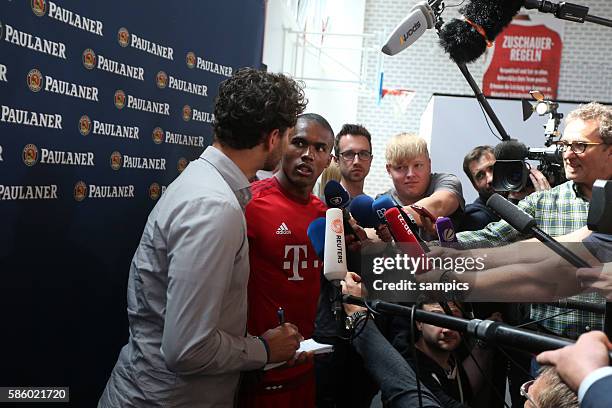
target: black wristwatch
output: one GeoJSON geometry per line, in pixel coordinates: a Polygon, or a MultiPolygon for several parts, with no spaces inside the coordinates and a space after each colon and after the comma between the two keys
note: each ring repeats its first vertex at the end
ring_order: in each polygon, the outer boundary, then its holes
{"type": "Polygon", "coordinates": [[[365,319],[368,315],[368,311],[364,310],[363,310],[352,313],[352,314],[347,316],[345,320],[345,328],[349,331],[350,331],[354,330],[357,325],[361,320],[365,319]]]}

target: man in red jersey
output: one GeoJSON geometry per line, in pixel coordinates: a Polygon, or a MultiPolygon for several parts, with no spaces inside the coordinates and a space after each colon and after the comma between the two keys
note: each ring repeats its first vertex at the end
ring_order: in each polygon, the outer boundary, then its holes
{"type": "MultiPolygon", "coordinates": [[[[307,228],[312,221],[325,215],[326,207],[316,196],[311,193],[316,181],[324,169],[330,164],[334,138],[333,129],[322,116],[315,114],[304,114],[299,116],[294,130],[290,135],[282,158],[280,170],[271,178],[254,182],[251,187],[253,197],[246,209],[247,230],[251,270],[248,288],[248,332],[256,335],[279,325],[278,309],[283,308],[286,320],[297,326],[305,339],[312,338],[320,288],[320,268],[322,264],[311,245],[307,235],[307,228]]],[[[243,390],[240,407],[315,407],[315,381],[313,364],[309,362],[289,368],[278,368],[266,371],[262,381],[248,389],[243,390]]]]}

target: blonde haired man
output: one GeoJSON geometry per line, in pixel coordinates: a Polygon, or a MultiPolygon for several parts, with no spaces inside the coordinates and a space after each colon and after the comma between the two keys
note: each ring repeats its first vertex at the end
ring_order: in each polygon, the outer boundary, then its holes
{"type": "MultiPolygon", "coordinates": [[[[386,170],[392,179],[394,187],[384,194],[390,194],[397,203],[403,206],[417,204],[427,209],[435,217],[450,216],[456,226],[465,206],[460,180],[454,175],[446,173],[431,173],[431,162],[426,141],[417,135],[406,133],[400,133],[392,138],[387,145],[385,154],[386,162],[386,170]]],[[[424,226],[421,217],[409,206],[404,209],[411,214],[419,226],[424,226]]],[[[424,238],[429,239],[436,238],[430,230],[425,232],[424,238]]],[[[383,240],[389,240],[385,233],[384,229],[380,235],[383,240]]]]}

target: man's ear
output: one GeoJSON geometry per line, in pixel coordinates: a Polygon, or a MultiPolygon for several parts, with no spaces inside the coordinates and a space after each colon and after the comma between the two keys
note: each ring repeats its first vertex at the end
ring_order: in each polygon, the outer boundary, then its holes
{"type": "Polygon", "coordinates": [[[282,136],[279,130],[280,129],[274,129],[268,133],[264,138],[264,147],[267,152],[271,152],[272,151],[276,148],[277,144],[282,142],[282,136]]]}
{"type": "Polygon", "coordinates": [[[390,175],[391,169],[391,165],[388,163],[385,165],[387,173],[390,175]]]}

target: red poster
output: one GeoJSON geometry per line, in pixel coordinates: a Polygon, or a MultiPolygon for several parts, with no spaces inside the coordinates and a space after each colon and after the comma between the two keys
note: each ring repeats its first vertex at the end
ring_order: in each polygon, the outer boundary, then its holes
{"type": "Polygon", "coordinates": [[[503,97],[529,98],[529,90],[538,90],[545,94],[546,99],[556,99],[557,95],[562,48],[562,39],[558,32],[544,25],[527,25],[511,24],[496,38],[493,56],[490,64],[483,77],[483,91],[486,96],[503,97]]]}

